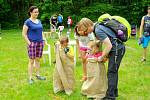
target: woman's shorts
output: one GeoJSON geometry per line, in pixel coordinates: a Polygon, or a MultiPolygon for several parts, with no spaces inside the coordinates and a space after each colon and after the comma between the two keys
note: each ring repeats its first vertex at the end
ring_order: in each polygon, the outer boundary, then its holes
{"type": "Polygon", "coordinates": [[[30,59],[41,58],[42,56],[42,55],[44,44],[43,40],[42,42],[32,42],[30,43],[32,44],[28,45],[27,49],[28,47],[28,55],[30,59]]]}

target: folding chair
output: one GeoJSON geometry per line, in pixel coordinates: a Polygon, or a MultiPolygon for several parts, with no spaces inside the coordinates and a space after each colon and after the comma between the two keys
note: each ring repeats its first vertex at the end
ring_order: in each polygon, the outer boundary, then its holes
{"type": "MultiPolygon", "coordinates": [[[[49,63],[51,67],[51,48],[50,44],[47,44],[47,40],[45,38],[45,46],[49,47],[46,49],[48,50],[43,50],[43,55],[47,55],[48,55],[49,63]]],[[[44,56],[43,56],[44,64],[46,61],[44,56]]]]}

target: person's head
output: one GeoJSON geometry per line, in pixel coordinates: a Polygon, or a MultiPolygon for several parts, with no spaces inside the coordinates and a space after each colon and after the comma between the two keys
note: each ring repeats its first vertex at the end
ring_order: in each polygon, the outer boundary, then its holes
{"type": "Polygon", "coordinates": [[[88,43],[88,47],[91,49],[91,53],[94,54],[100,51],[100,42],[98,41],[91,41],[88,43]]]}
{"type": "Polygon", "coordinates": [[[39,13],[38,8],[37,6],[31,6],[28,11],[28,16],[31,17],[37,18],[39,13]]]}
{"type": "Polygon", "coordinates": [[[76,34],[80,36],[86,36],[90,33],[93,32],[94,26],[94,24],[90,19],[86,18],[82,18],[77,24],[75,28],[76,34]]]}
{"type": "Polygon", "coordinates": [[[147,11],[150,16],[150,6],[148,6],[147,11]]]}
{"type": "Polygon", "coordinates": [[[68,20],[69,19],[72,17],[68,16],[68,20]]]}
{"type": "Polygon", "coordinates": [[[65,36],[61,36],[59,40],[62,48],[63,46],[64,48],[68,46],[69,39],[67,39],[69,38],[65,36]]]}

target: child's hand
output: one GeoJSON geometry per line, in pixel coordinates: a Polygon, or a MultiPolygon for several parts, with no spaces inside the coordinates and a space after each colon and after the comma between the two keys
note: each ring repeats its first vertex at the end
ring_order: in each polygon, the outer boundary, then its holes
{"type": "Polygon", "coordinates": [[[102,62],[104,57],[102,56],[101,56],[96,59],[100,62],[102,62]]]}
{"type": "Polygon", "coordinates": [[[100,56],[99,58],[98,56],[98,61],[101,62],[106,62],[108,59],[108,57],[106,57],[100,56]]]}
{"type": "Polygon", "coordinates": [[[102,62],[104,62],[105,63],[108,59],[109,58],[105,57],[102,62]]]}

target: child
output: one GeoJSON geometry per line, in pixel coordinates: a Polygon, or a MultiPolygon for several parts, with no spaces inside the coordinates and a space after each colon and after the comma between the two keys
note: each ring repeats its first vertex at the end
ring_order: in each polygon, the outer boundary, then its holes
{"type": "Polygon", "coordinates": [[[86,69],[86,60],[85,56],[87,52],[88,48],[87,44],[89,44],[87,43],[95,39],[94,34],[92,33],[87,36],[89,37],[83,36],[78,36],[78,33],[76,29],[77,29],[77,27],[76,25],[74,32],[75,30],[74,34],[75,32],[75,37],[78,50],[79,56],[80,59],[81,57],[82,63],[83,73],[81,81],[86,81],[87,77],[86,74],[87,76],[86,69]]]}
{"type": "Polygon", "coordinates": [[[53,78],[53,83],[54,93],[56,93],[60,91],[65,91],[66,94],[69,95],[73,92],[74,82],[75,84],[74,73],[74,61],[73,48],[69,47],[68,48],[68,43],[69,41],[67,37],[65,37],[61,36],[60,39],[59,43],[56,44],[56,62],[53,78]]]}
{"type": "Polygon", "coordinates": [[[101,51],[100,53],[100,47],[101,49],[100,45],[101,46],[99,42],[92,41],[88,43],[89,48],[91,49],[89,54],[86,55],[87,59],[87,80],[85,81],[84,82],[82,86],[81,91],[82,94],[87,96],[87,98],[101,99],[105,96],[107,88],[107,84],[106,75],[105,67],[103,63],[104,62],[100,62],[97,60],[101,57],[102,53],[101,51]]]}
{"type": "Polygon", "coordinates": [[[68,31],[71,32],[72,20],[71,16],[68,16],[67,21],[68,31]]]}

